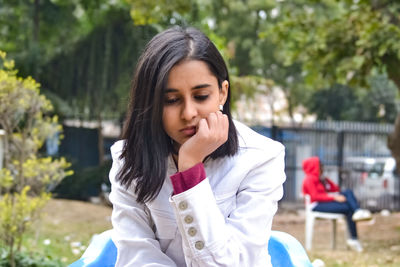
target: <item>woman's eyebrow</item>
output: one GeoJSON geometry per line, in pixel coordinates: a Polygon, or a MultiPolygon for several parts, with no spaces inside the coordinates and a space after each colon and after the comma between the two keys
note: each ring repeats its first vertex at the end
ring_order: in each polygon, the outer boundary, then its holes
{"type": "Polygon", "coordinates": [[[176,92],[180,91],[179,90],[171,88],[166,88],[167,89],[163,92],[165,93],[176,92]]]}
{"type": "Polygon", "coordinates": [[[195,86],[191,89],[193,90],[194,89],[200,89],[212,86],[209,84],[200,84],[195,86]]]}
{"type": "MultiPolygon", "coordinates": [[[[212,86],[209,84],[201,84],[197,85],[191,88],[191,90],[194,90],[206,88],[212,86]]],[[[179,92],[179,90],[174,88],[166,88],[165,93],[178,92],[179,92]]]]}

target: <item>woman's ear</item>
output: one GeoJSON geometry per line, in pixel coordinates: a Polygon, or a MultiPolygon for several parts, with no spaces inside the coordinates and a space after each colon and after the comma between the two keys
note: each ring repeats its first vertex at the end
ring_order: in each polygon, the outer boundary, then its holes
{"type": "Polygon", "coordinates": [[[222,105],[224,105],[227,99],[229,87],[229,82],[226,80],[224,80],[221,85],[221,88],[219,98],[219,103],[222,105]]]}

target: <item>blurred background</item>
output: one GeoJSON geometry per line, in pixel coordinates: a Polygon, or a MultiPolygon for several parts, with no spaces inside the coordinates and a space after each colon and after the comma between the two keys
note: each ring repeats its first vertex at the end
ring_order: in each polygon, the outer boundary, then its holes
{"type": "MultiPolygon", "coordinates": [[[[0,43],[2,74],[0,72],[0,170],[0,196],[11,212],[0,217],[4,222],[12,217],[12,204],[5,202],[4,195],[20,194],[26,185],[31,187],[27,198],[40,196],[40,192],[51,193],[52,198],[107,203],[109,188],[108,173],[111,165],[109,148],[120,136],[129,96],[130,83],[136,62],[145,44],[157,33],[173,25],[194,26],[206,33],[219,49],[227,62],[230,71],[234,118],[245,123],[261,134],[282,142],[286,147],[286,168],[287,180],[284,185],[285,193],[282,203],[301,204],[302,161],[309,156],[319,156],[325,165],[326,174],[343,187],[353,188],[363,207],[378,211],[387,210],[395,212],[400,210],[400,186],[397,168],[400,164],[400,33],[400,2],[385,0],[323,0],[319,1],[291,0],[177,0],[173,1],[137,0],[0,0],[0,43]],[[24,92],[15,98],[11,93],[24,86],[35,90],[48,101],[52,108],[41,110],[31,96],[24,92]],[[52,128],[38,137],[33,134],[45,127],[29,128],[29,114],[34,114],[32,110],[38,111],[32,120],[52,120],[52,128]],[[37,146],[22,157],[22,147],[30,137],[37,146]],[[46,162],[32,162],[32,158],[48,158],[54,168],[53,173],[46,173],[46,162]],[[21,175],[23,168],[29,169],[30,164],[44,167],[35,174],[21,175]],[[35,175],[36,182],[25,182],[35,175]],[[33,184],[44,185],[34,191],[33,184]],[[28,103],[37,108],[22,108],[28,103]],[[29,77],[38,82],[34,85],[29,77]]],[[[15,239],[4,234],[12,228],[3,227],[4,259],[35,242],[42,244],[41,252],[68,263],[82,251],[90,238],[89,232],[67,252],[62,246],[45,244],[51,241],[37,233],[15,239]]],[[[50,201],[51,211],[74,209],[50,201]]],[[[71,236],[61,231],[57,237],[61,243],[69,243],[71,236]]],[[[100,232],[104,225],[92,230],[100,232]]],[[[29,225],[21,222],[22,229],[29,225]]]]}

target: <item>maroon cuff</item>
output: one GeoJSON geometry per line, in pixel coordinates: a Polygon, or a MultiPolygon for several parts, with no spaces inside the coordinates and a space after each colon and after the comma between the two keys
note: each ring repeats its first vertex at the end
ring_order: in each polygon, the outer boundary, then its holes
{"type": "Polygon", "coordinates": [[[205,179],[206,178],[206,174],[205,172],[203,163],[199,163],[194,166],[182,172],[178,172],[171,176],[170,177],[173,187],[174,195],[181,193],[195,186],[205,179]]]}

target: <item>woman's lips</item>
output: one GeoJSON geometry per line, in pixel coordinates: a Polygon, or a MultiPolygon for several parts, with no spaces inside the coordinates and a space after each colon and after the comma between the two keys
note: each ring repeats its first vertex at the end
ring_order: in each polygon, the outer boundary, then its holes
{"type": "Polygon", "coordinates": [[[190,126],[192,127],[187,127],[180,130],[183,134],[187,136],[191,136],[195,134],[196,132],[196,127],[194,126],[190,126]]]}

